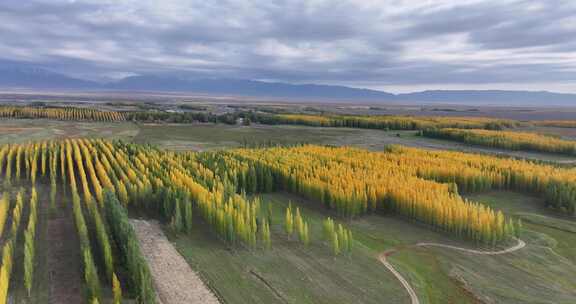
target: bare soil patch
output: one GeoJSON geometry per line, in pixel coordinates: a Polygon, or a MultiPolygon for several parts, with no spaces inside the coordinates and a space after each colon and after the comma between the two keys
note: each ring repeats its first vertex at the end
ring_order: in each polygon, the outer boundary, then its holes
{"type": "Polygon", "coordinates": [[[60,216],[56,218],[49,218],[47,226],[47,241],[48,245],[47,262],[49,277],[49,303],[59,304],[64,303],[85,303],[81,283],[83,278],[81,271],[80,251],[73,220],[67,210],[61,210],[62,214],[66,212],[66,216],[60,216]]]}
{"type": "Polygon", "coordinates": [[[141,249],[150,267],[152,274],[154,283],[159,299],[162,304],[191,304],[195,303],[204,304],[220,303],[217,299],[194,271],[190,267],[186,261],[177,251],[165,236],[159,224],[155,221],[135,220],[130,221],[135,230],[139,241],[141,249]]]}

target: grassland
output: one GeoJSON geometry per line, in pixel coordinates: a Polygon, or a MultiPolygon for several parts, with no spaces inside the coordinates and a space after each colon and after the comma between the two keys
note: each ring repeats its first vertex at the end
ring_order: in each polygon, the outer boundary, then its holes
{"type": "Polygon", "coordinates": [[[311,235],[313,242],[310,248],[305,248],[295,240],[290,241],[281,231],[281,223],[283,219],[283,211],[291,198],[295,203],[299,198],[283,195],[268,195],[264,198],[272,203],[273,211],[273,249],[269,251],[259,251],[231,250],[210,236],[200,225],[191,236],[172,236],[177,248],[195,269],[200,272],[206,281],[226,303],[382,303],[383,298],[392,303],[401,303],[409,300],[402,288],[388,271],[384,271],[375,256],[379,249],[365,246],[361,243],[357,243],[352,258],[344,257],[333,258],[328,247],[320,242],[322,213],[308,209],[303,213],[310,222],[312,228],[311,235]]]}
{"type": "Polygon", "coordinates": [[[486,194],[476,195],[469,197],[472,199],[502,210],[506,213],[522,219],[526,230],[546,235],[551,238],[551,240],[554,245],[553,251],[558,254],[576,264],[576,224],[573,217],[562,216],[550,210],[543,208],[538,199],[513,193],[488,193],[486,194]]]}
{"type": "Polygon", "coordinates": [[[549,227],[565,221],[541,209],[539,199],[520,194],[495,192],[472,197],[514,215],[544,217],[553,223],[545,225],[525,221],[525,230],[522,236],[528,243],[527,247],[515,253],[499,256],[480,256],[438,248],[419,248],[410,246],[421,241],[446,243],[466,247],[475,245],[449,238],[426,227],[413,224],[398,218],[378,215],[369,216],[347,222],[355,236],[355,250],[351,259],[344,257],[332,258],[328,246],[321,242],[321,222],[327,211],[316,209],[312,203],[288,194],[270,194],[263,197],[274,206],[273,251],[233,251],[208,235],[200,222],[191,236],[171,236],[178,250],[226,303],[409,303],[408,295],[396,280],[377,260],[376,256],[384,250],[397,250],[389,259],[413,285],[422,303],[573,303],[576,299],[576,292],[573,287],[576,281],[575,242],[576,233],[549,227]],[[313,243],[310,249],[304,249],[294,241],[288,241],[282,232],[281,223],[284,209],[290,200],[301,207],[314,228],[311,235],[313,243]]]}
{"type": "Polygon", "coordinates": [[[71,138],[88,137],[130,139],[138,133],[138,127],[132,123],[112,123],[90,122],[75,122],[59,121],[39,119],[23,119],[21,120],[0,120],[0,144],[15,143],[19,143],[52,139],[71,138]]]}
{"type": "Polygon", "coordinates": [[[200,124],[182,125],[144,124],[139,126],[141,130],[133,140],[137,143],[151,143],[166,149],[179,150],[207,150],[239,147],[245,144],[254,145],[273,143],[274,144],[284,144],[307,143],[333,145],[351,145],[373,150],[382,150],[387,144],[415,144],[422,139],[416,136],[416,131],[395,131],[369,130],[345,128],[329,128],[287,125],[264,125],[238,126],[207,124],[200,124]]]}
{"type": "Polygon", "coordinates": [[[515,157],[556,162],[570,163],[575,161],[573,157],[543,153],[516,151],[471,146],[446,140],[434,139],[417,136],[418,132],[414,131],[393,131],[339,128],[331,128],[279,125],[275,126],[263,125],[239,126],[204,124],[178,125],[152,124],[139,125],[139,132],[134,138],[135,143],[151,143],[167,149],[176,150],[208,150],[238,147],[247,144],[266,144],[270,143],[281,144],[308,143],[332,145],[349,145],[377,151],[383,150],[386,145],[398,144],[429,149],[443,149],[506,155],[515,157]]]}
{"type": "MultiPolygon", "coordinates": [[[[349,145],[378,151],[390,144],[398,144],[429,149],[444,149],[507,155],[524,158],[565,163],[575,163],[574,157],[518,151],[509,151],[471,146],[444,140],[426,138],[418,136],[416,131],[392,131],[340,128],[328,128],[297,126],[270,126],[266,125],[234,126],[218,124],[135,124],[130,122],[116,123],[67,122],[61,121],[22,119],[24,120],[0,120],[0,144],[11,143],[19,143],[36,140],[63,138],[90,137],[98,137],[131,141],[138,143],[150,143],[166,149],[179,151],[188,150],[206,150],[221,149],[241,146],[245,144],[266,144],[270,143],[283,144],[308,143],[334,145],[349,145]]],[[[556,134],[550,131],[546,134],[556,134]]]]}
{"type": "Polygon", "coordinates": [[[284,126],[280,127],[255,125],[251,126],[237,126],[208,124],[174,125],[145,124],[140,126],[140,131],[133,141],[137,143],[149,143],[156,144],[167,149],[180,150],[205,150],[237,147],[247,144],[266,144],[270,143],[281,144],[310,143],[319,143],[334,144],[338,139],[355,136],[358,132],[351,129],[341,129],[327,130],[310,127],[298,127],[284,126]]]}

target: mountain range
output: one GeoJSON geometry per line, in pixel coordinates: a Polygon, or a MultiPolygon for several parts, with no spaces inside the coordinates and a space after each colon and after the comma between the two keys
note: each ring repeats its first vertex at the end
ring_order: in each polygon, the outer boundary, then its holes
{"type": "Polygon", "coordinates": [[[348,101],[438,103],[478,105],[483,104],[527,106],[531,105],[576,106],[576,94],[557,93],[544,91],[471,90],[431,90],[419,92],[399,94],[394,94],[383,91],[332,85],[306,84],[293,84],[277,82],[268,82],[240,79],[212,79],[208,78],[194,79],[185,79],[174,76],[159,76],[153,75],[131,76],[114,82],[104,83],[78,79],[45,69],[32,66],[6,65],[0,65],[0,88],[19,89],[49,89],[83,91],[129,91],[152,92],[177,92],[198,93],[212,95],[222,95],[273,98],[277,99],[300,100],[348,101]]]}

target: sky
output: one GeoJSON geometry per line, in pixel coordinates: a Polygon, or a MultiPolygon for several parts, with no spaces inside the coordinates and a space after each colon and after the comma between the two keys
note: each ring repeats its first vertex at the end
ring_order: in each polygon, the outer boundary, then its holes
{"type": "Polygon", "coordinates": [[[215,1],[195,0],[0,0],[0,61],[31,64],[76,77],[94,80],[107,81],[133,75],[174,75],[185,78],[234,78],[301,83],[335,84],[403,92],[430,89],[502,89],[576,92],[576,0],[334,0],[221,0],[215,1]]]}

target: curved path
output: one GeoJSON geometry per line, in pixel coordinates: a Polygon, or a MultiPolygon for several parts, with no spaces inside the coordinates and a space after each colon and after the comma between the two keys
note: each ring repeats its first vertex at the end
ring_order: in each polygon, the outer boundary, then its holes
{"type": "MultiPolygon", "coordinates": [[[[525,247],[526,243],[520,239],[516,239],[518,243],[511,247],[502,250],[496,251],[484,251],[465,248],[437,243],[428,243],[424,242],[418,243],[413,247],[438,247],[456,250],[468,253],[480,255],[498,255],[510,253],[521,249],[525,247]]],[[[397,251],[392,249],[382,252],[378,257],[379,261],[394,275],[406,290],[409,295],[411,300],[411,304],[420,304],[420,302],[415,291],[405,278],[388,262],[387,257],[397,251]]]]}
{"type": "Polygon", "coordinates": [[[457,250],[469,253],[481,255],[499,255],[513,252],[523,248],[527,245],[522,239],[516,239],[518,243],[514,246],[502,250],[496,251],[484,251],[464,248],[455,246],[436,243],[417,243],[416,246],[433,247],[439,247],[457,250]]]}
{"type": "Polygon", "coordinates": [[[398,279],[404,288],[408,293],[410,297],[411,301],[412,304],[420,304],[419,300],[415,291],[404,277],[387,261],[386,257],[392,253],[394,253],[390,251],[388,251],[381,253],[378,257],[380,261],[387,269],[391,271],[394,276],[398,279]]]}

